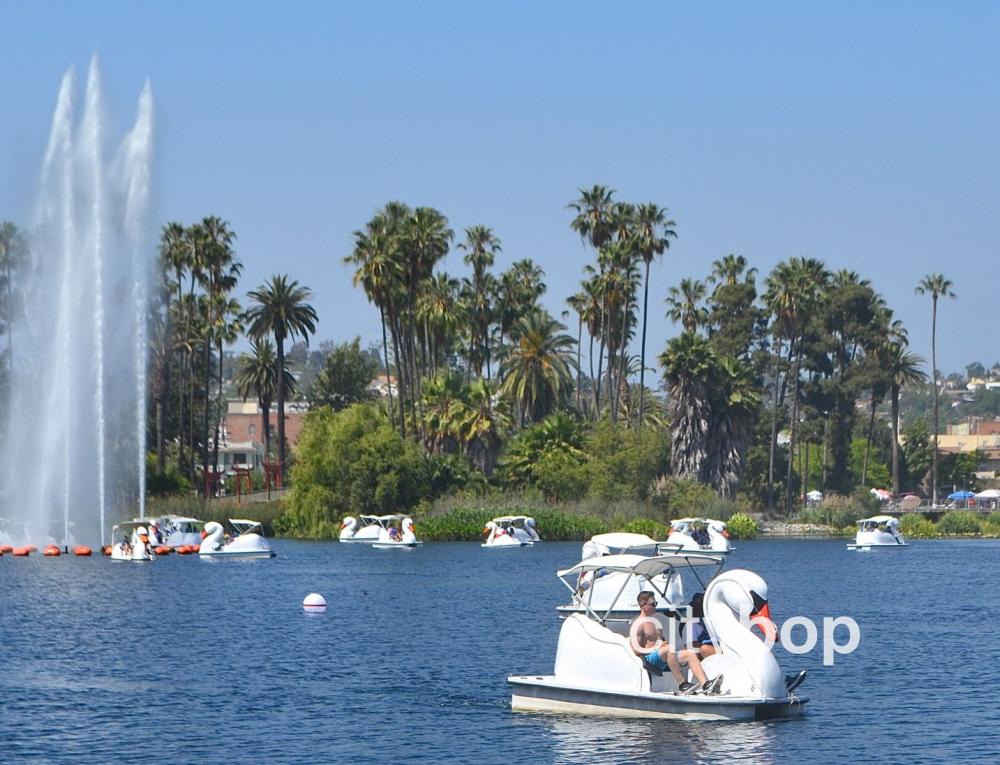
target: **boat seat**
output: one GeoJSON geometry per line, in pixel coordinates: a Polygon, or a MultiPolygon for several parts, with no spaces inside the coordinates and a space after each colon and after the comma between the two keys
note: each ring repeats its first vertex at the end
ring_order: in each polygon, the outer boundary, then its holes
{"type": "Polygon", "coordinates": [[[658,677],[663,676],[663,671],[649,663],[646,657],[642,657],[642,663],[643,667],[650,675],[652,681],[652,677],[656,676],[658,677]]]}

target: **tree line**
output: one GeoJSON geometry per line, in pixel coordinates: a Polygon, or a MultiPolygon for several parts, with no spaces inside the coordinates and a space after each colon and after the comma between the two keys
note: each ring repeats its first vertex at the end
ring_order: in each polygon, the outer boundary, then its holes
{"type": "MultiPolygon", "coordinates": [[[[329,347],[324,368],[309,391],[297,390],[298,379],[286,356],[287,344],[314,335],[317,321],[309,289],[281,274],[248,293],[246,308],[236,296],[242,269],[230,223],[211,215],[192,225],[170,222],[160,231],[157,287],[150,302],[150,424],[157,476],[175,470],[196,485],[217,466],[221,424],[225,415],[224,349],[245,333],[252,350],[240,357],[234,387],[266,412],[278,405],[276,446],[272,451],[270,417],[263,417],[265,455],[283,475],[287,460],[284,409],[289,396],[306,394],[313,408],[341,409],[371,397],[364,379],[381,370],[387,375],[382,409],[391,429],[429,456],[459,456],[487,483],[499,464],[505,479],[531,485],[532,462],[571,472],[586,460],[585,434],[604,421],[625,432],[654,431],[667,447],[660,475],[702,483],[729,500],[741,491],[769,509],[791,511],[796,499],[812,487],[847,492],[867,480],[885,440],[876,426],[879,407],[888,404],[890,478],[894,494],[902,491],[905,472],[899,429],[901,391],[924,385],[923,360],[909,349],[906,330],[868,280],[850,270],[833,271],[816,259],[796,257],[780,262],[763,280],[742,255],[722,256],[702,278],[683,275],[665,294],[650,294],[650,271],[678,239],[678,225],[659,203],[621,201],[612,189],[599,185],[583,189],[567,206],[567,224],[593,254],[581,266],[580,290],[567,298],[563,318],[576,317],[576,337],[542,306],[545,272],[529,258],[519,259],[503,272],[495,268],[503,243],[493,228],[480,223],[464,229],[457,244],[469,274],[458,278],[438,269],[457,237],[446,216],[436,209],[389,202],[356,232],[343,260],[353,268],[353,280],[378,311],[382,340],[377,363],[355,343],[329,347]],[[680,331],[657,356],[660,371],[647,365],[646,329],[650,312],[676,322],[680,331]],[[850,461],[859,435],[865,447],[860,473],[850,461]],[[663,384],[647,387],[647,372],[663,384]]],[[[12,223],[0,226],[0,313],[10,361],[17,310],[16,273],[28,260],[26,239],[12,223]]],[[[915,289],[932,297],[932,493],[937,494],[938,379],[935,365],[938,300],[955,296],[949,279],[931,273],[915,289]]],[[[570,481],[548,475],[547,484],[569,486],[570,481]]]]}

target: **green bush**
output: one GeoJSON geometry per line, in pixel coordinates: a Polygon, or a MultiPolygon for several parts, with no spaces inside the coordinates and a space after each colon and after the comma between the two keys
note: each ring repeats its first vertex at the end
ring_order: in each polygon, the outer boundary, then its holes
{"type": "Polygon", "coordinates": [[[817,507],[807,508],[800,510],[795,520],[805,523],[830,526],[838,529],[855,524],[857,520],[872,514],[872,508],[864,501],[862,495],[857,495],[862,501],[840,495],[832,494],[825,498],[817,507]]]}
{"type": "Polygon", "coordinates": [[[947,513],[940,518],[937,524],[937,529],[940,534],[977,534],[981,533],[980,517],[975,513],[968,511],[955,511],[947,513]]]}
{"type": "Polygon", "coordinates": [[[638,518],[626,522],[619,530],[623,532],[640,534],[644,534],[655,540],[666,540],[669,535],[669,528],[665,525],[654,520],[646,518],[638,518]]]}
{"type": "Polygon", "coordinates": [[[996,537],[1000,537],[1000,513],[994,512],[989,515],[981,519],[980,523],[981,527],[981,531],[984,536],[996,537]]]}
{"type": "Polygon", "coordinates": [[[157,474],[156,469],[156,453],[147,453],[146,458],[146,497],[160,497],[187,494],[191,489],[189,481],[177,471],[176,467],[168,464],[164,474],[157,474]]]}
{"type": "Polygon", "coordinates": [[[732,537],[739,540],[752,539],[757,535],[759,529],[757,521],[744,513],[735,513],[729,517],[726,527],[732,537]]]}
{"type": "Polygon", "coordinates": [[[336,534],[343,516],[355,514],[383,514],[407,511],[421,500],[431,496],[431,477],[428,464],[417,445],[402,439],[379,409],[373,405],[357,404],[337,413],[325,407],[311,412],[306,416],[295,452],[296,459],[291,474],[293,479],[287,502],[287,518],[283,519],[281,527],[285,534],[307,537],[327,537],[336,534]]]}
{"type": "Polygon", "coordinates": [[[650,491],[650,502],[668,518],[677,518],[689,516],[701,517],[705,509],[717,501],[717,496],[711,487],[693,480],[663,476],[654,481],[650,491]]]}
{"type": "Polygon", "coordinates": [[[932,522],[923,515],[915,513],[914,514],[904,515],[900,521],[900,530],[903,535],[908,538],[919,539],[933,538],[938,536],[938,529],[933,522],[932,522]]]}

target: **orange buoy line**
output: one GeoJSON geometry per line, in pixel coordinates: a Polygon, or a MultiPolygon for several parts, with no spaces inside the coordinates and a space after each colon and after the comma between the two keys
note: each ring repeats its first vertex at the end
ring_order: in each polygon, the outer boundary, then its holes
{"type": "Polygon", "coordinates": [[[13,546],[9,544],[0,545],[0,554],[13,552],[13,546]]]}
{"type": "Polygon", "coordinates": [[[30,547],[26,546],[27,547],[20,547],[12,549],[12,555],[16,557],[26,557],[31,553],[30,547]]]}
{"type": "Polygon", "coordinates": [[[55,545],[49,545],[44,548],[43,555],[49,557],[55,557],[61,555],[61,550],[55,545]]]}
{"type": "Polygon", "coordinates": [[[77,545],[74,549],[74,555],[81,557],[86,557],[92,555],[92,550],[90,547],[83,545],[77,545]]]}

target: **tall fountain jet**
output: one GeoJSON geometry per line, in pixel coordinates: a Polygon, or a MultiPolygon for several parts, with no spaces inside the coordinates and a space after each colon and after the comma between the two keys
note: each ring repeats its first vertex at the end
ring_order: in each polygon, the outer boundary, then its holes
{"type": "Polygon", "coordinates": [[[39,194],[30,237],[30,262],[18,287],[20,315],[14,326],[15,338],[2,447],[3,484],[0,488],[0,531],[14,542],[107,543],[112,519],[144,514],[146,373],[146,296],[154,255],[149,244],[147,213],[150,185],[153,103],[148,81],[140,94],[136,120],[131,130],[115,146],[109,135],[96,57],[90,63],[82,103],[76,105],[73,70],[62,79],[41,171],[39,194]]]}

